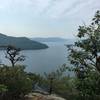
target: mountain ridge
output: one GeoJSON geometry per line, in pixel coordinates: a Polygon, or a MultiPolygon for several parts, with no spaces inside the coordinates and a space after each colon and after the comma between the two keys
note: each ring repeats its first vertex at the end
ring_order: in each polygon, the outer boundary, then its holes
{"type": "Polygon", "coordinates": [[[49,37],[45,38],[38,37],[34,38],[31,38],[31,40],[34,40],[40,42],[63,42],[68,40],[63,38],[57,37],[49,37]]]}
{"type": "MultiPolygon", "coordinates": [[[[21,48],[23,50],[32,50],[45,49],[49,47],[45,44],[32,40],[28,39],[30,38],[24,37],[18,37],[8,36],[4,34],[0,33],[0,45],[12,45],[18,48],[21,48]]],[[[1,47],[0,49],[2,49],[1,47]]]]}

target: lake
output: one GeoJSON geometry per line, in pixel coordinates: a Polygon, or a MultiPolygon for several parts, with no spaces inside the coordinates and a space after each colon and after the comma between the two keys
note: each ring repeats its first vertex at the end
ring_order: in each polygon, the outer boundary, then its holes
{"type": "MultiPolygon", "coordinates": [[[[50,47],[48,49],[36,50],[25,50],[21,52],[22,54],[26,56],[26,60],[23,62],[20,63],[23,64],[26,66],[26,71],[31,72],[33,72],[43,74],[45,72],[50,72],[56,70],[57,68],[65,63],[68,63],[67,58],[68,54],[67,51],[67,47],[64,45],[69,43],[65,42],[56,42],[58,43],[54,42],[47,42],[49,43],[44,43],[46,44],[50,47]]],[[[1,63],[4,63],[10,65],[10,63],[6,58],[5,60],[5,56],[4,52],[6,51],[0,51],[0,59],[1,63]]]]}

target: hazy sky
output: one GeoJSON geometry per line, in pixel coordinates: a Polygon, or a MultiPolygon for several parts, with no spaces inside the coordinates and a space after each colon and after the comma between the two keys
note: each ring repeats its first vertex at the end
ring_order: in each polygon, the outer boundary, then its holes
{"type": "Polygon", "coordinates": [[[59,37],[72,38],[77,32],[78,26],[83,24],[84,23],[89,23],[91,19],[94,15],[96,10],[100,10],[100,0],[0,0],[0,32],[6,34],[6,35],[17,36],[37,37],[54,37],[52,36],[59,37]]]}

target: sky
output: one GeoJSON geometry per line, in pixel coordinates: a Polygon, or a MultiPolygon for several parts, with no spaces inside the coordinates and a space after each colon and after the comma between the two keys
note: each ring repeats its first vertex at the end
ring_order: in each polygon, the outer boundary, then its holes
{"type": "Polygon", "coordinates": [[[34,37],[57,37],[70,38],[74,38],[76,35],[78,31],[77,30],[79,25],[83,25],[84,23],[89,24],[94,15],[97,10],[100,10],[100,0],[0,0],[0,33],[1,33],[12,36],[21,37],[19,36],[34,37]]]}

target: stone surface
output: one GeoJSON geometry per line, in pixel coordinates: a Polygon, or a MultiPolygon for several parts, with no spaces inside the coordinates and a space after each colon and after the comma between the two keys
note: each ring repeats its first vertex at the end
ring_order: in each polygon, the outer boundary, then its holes
{"type": "Polygon", "coordinates": [[[60,97],[54,94],[50,95],[44,95],[40,93],[31,93],[25,96],[26,100],[67,100],[65,99],[60,97]]]}

